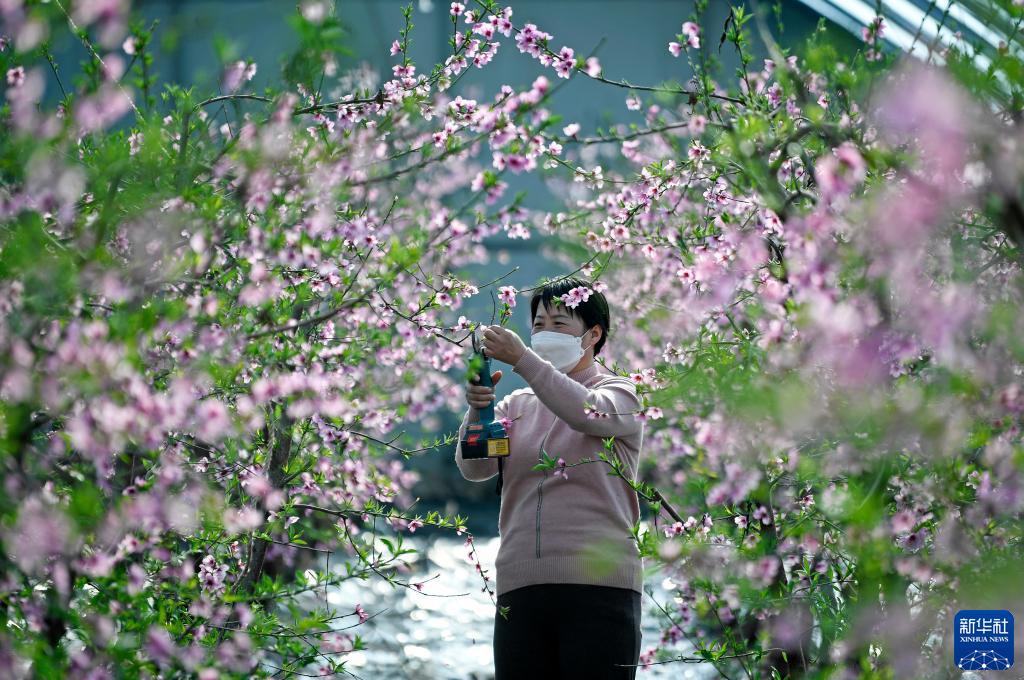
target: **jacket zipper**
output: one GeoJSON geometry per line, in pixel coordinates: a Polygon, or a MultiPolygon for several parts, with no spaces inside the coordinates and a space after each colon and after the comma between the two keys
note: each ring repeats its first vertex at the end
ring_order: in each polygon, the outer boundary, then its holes
{"type": "MultiPolygon", "coordinates": [[[[545,469],[544,476],[538,483],[537,491],[538,499],[536,513],[535,550],[535,557],[540,559],[540,528],[542,495],[542,486],[547,477],[548,473],[545,469]]],[[[556,416],[542,442],[538,451],[538,462],[542,462],[542,455],[547,439],[558,420],[556,416]]]]}

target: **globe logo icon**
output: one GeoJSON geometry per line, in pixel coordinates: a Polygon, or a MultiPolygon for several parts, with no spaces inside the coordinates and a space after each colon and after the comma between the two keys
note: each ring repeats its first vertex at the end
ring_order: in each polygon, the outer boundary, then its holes
{"type": "Polygon", "coordinates": [[[963,657],[958,660],[958,668],[966,670],[1005,670],[1009,668],[1011,664],[1008,658],[992,650],[976,650],[971,653],[963,657]]]}

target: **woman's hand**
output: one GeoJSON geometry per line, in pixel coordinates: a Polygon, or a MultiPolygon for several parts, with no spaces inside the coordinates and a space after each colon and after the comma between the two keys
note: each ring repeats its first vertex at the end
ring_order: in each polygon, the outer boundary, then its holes
{"type": "Polygon", "coordinates": [[[515,332],[500,326],[490,326],[485,328],[483,335],[483,350],[488,357],[507,363],[514,366],[527,350],[526,346],[515,332]]]}
{"type": "MultiPolygon", "coordinates": [[[[466,399],[468,404],[473,408],[479,411],[487,407],[494,400],[494,391],[493,387],[488,387],[470,382],[467,386],[466,393],[466,399]]],[[[492,375],[492,383],[496,386],[502,375],[502,371],[497,369],[492,375]]]]}

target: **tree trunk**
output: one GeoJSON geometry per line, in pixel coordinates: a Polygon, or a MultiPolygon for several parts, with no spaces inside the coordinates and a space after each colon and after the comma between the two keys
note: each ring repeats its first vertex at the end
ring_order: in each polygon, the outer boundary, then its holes
{"type": "MultiPolygon", "coordinates": [[[[270,459],[267,466],[267,473],[270,484],[275,489],[280,487],[286,476],[285,471],[289,463],[292,449],[292,435],[293,421],[284,411],[283,405],[281,416],[275,421],[270,429],[273,434],[270,459]]],[[[251,592],[263,573],[265,555],[270,542],[265,539],[255,538],[252,543],[247,568],[241,579],[239,592],[251,592]]]]}

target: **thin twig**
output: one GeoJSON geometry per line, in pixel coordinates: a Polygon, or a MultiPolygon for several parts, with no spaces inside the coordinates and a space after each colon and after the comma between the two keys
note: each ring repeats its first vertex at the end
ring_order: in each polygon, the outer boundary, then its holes
{"type": "MultiPolygon", "coordinates": [[[[82,36],[81,40],[83,44],[95,59],[101,64],[104,73],[108,72],[106,64],[86,37],[82,36]]],[[[53,0],[65,16],[74,33],[79,34],[79,28],[63,5],[61,0],[53,0]]],[[[126,97],[132,109],[138,118],[142,116],[130,95],[119,80],[116,85],[126,97]]]]}

